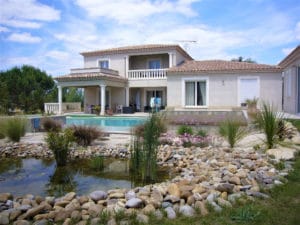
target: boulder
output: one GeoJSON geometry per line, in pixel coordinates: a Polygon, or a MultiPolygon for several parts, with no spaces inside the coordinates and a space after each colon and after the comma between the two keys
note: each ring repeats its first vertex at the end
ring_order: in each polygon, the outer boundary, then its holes
{"type": "Polygon", "coordinates": [[[217,192],[218,191],[223,192],[232,193],[234,186],[233,184],[226,183],[222,183],[220,184],[216,187],[217,192]]]}
{"type": "Polygon", "coordinates": [[[179,211],[183,216],[191,217],[194,216],[195,212],[195,211],[191,206],[187,205],[182,205],[184,206],[180,206],[179,211]]]}
{"type": "Polygon", "coordinates": [[[169,194],[177,197],[180,198],[180,190],[177,184],[173,183],[169,185],[167,189],[167,190],[169,194]]]}
{"type": "Polygon", "coordinates": [[[199,209],[202,216],[204,216],[208,214],[208,211],[204,203],[205,202],[200,201],[196,201],[195,204],[195,208],[198,208],[199,209]]]}
{"type": "Polygon", "coordinates": [[[107,193],[103,191],[99,190],[97,191],[95,191],[91,193],[90,194],[91,199],[97,202],[97,201],[106,199],[107,197],[107,193]]]}
{"type": "Polygon", "coordinates": [[[0,202],[6,202],[8,200],[12,200],[13,198],[12,194],[10,193],[0,193],[0,202]]]}
{"type": "Polygon", "coordinates": [[[67,194],[63,197],[63,200],[67,201],[71,201],[76,197],[76,193],[75,192],[71,192],[67,194]]]}
{"type": "Polygon", "coordinates": [[[139,213],[138,215],[137,213],[136,219],[139,223],[146,224],[148,224],[149,220],[149,217],[143,214],[139,213]]]}
{"type": "Polygon", "coordinates": [[[132,198],[128,200],[125,205],[126,208],[141,208],[143,205],[143,201],[141,199],[137,198],[132,198]]]}
{"type": "Polygon", "coordinates": [[[164,209],[167,214],[167,218],[170,219],[175,219],[176,217],[176,213],[172,207],[168,207],[164,209]]]}

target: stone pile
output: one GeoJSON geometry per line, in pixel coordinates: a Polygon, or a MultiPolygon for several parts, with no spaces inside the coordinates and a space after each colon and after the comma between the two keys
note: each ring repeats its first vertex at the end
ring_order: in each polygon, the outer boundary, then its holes
{"type": "MultiPolygon", "coordinates": [[[[207,214],[206,204],[210,204],[216,211],[221,211],[225,207],[231,207],[236,200],[243,197],[252,199],[253,197],[268,198],[266,194],[260,193],[260,186],[270,188],[276,184],[281,184],[283,177],[288,171],[277,171],[270,162],[269,156],[255,151],[251,148],[239,148],[231,149],[224,147],[208,147],[204,148],[194,147],[186,148],[166,145],[160,147],[158,153],[159,165],[170,168],[179,174],[171,180],[160,183],[135,188],[130,190],[122,189],[116,189],[105,192],[101,190],[95,191],[85,196],[78,196],[73,191],[59,198],[28,195],[14,198],[10,193],[0,193],[0,224],[30,224],[27,222],[32,220],[34,224],[45,224],[49,221],[54,222],[64,221],[64,225],[76,221],[85,225],[89,219],[92,224],[97,224],[101,213],[106,212],[113,216],[120,211],[129,214],[136,212],[138,220],[145,223],[149,220],[148,214],[153,213],[159,218],[163,216],[162,210],[169,219],[175,219],[179,213],[188,216],[193,216],[197,207],[203,216],[207,214]]],[[[1,147],[0,152],[1,157],[15,156],[24,157],[52,157],[52,153],[43,144],[30,144],[26,146],[22,144],[14,144],[1,147]]],[[[89,157],[99,154],[118,157],[129,157],[129,151],[121,146],[112,150],[96,146],[81,150],[72,150],[71,157],[89,157]]]]}

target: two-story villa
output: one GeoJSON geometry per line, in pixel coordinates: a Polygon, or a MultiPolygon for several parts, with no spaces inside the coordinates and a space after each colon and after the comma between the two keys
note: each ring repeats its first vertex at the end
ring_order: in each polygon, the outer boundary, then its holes
{"type": "Polygon", "coordinates": [[[101,105],[101,114],[104,115],[107,108],[123,111],[145,111],[149,110],[151,98],[155,97],[160,99],[162,108],[167,107],[174,110],[229,109],[240,107],[247,98],[258,98],[275,104],[281,111],[282,91],[281,67],[276,66],[239,62],[235,62],[219,60],[196,61],[183,49],[178,45],[141,45],[116,48],[80,53],[84,58],[84,68],[72,69],[70,74],[55,78],[59,89],[59,106],[61,112],[62,87],[79,87],[84,88],[84,111],[88,113],[91,105],[101,105]]]}

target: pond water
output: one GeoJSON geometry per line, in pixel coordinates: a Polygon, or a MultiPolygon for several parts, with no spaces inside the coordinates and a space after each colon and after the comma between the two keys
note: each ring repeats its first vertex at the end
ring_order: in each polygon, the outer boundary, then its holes
{"type": "MultiPolygon", "coordinates": [[[[122,159],[104,158],[104,170],[97,170],[91,167],[91,160],[87,159],[80,159],[69,162],[66,167],[56,168],[56,164],[54,160],[37,159],[33,158],[23,159],[14,159],[7,158],[1,159],[0,168],[0,193],[9,192],[16,196],[22,196],[25,194],[29,194],[45,196],[49,195],[58,197],[72,191],[76,192],[79,195],[88,194],[93,191],[98,190],[102,190],[106,191],[110,189],[121,188],[127,188],[129,189],[138,186],[144,185],[141,181],[133,179],[129,171],[129,161],[122,159]]],[[[171,177],[171,174],[165,170],[159,169],[156,182],[160,182],[171,177]]]]}

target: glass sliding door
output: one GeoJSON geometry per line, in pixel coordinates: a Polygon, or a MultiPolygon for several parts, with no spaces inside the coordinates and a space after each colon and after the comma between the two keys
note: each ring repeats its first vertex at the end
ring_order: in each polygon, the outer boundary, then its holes
{"type": "Polygon", "coordinates": [[[185,84],[185,106],[206,106],[207,104],[206,100],[207,96],[207,94],[206,81],[186,81],[185,84]]]}

